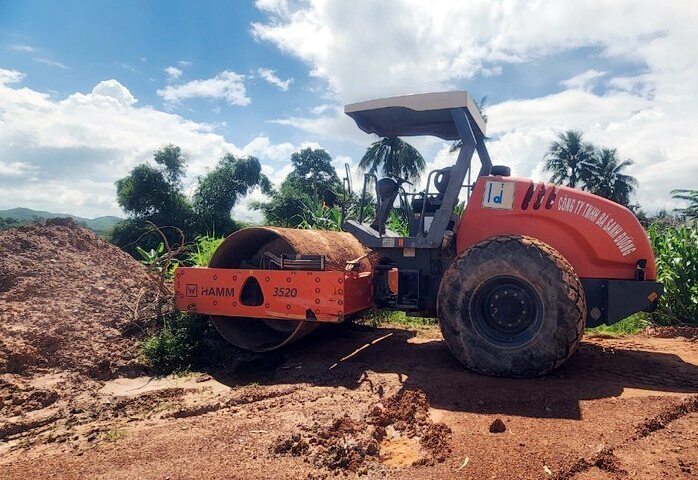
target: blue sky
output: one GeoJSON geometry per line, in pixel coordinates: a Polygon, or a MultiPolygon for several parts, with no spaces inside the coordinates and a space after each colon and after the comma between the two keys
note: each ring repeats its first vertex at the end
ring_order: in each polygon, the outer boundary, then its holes
{"type": "MultiPolygon", "coordinates": [[[[266,174],[278,185],[290,170],[290,154],[307,146],[325,148],[340,169],[345,162],[354,167],[373,138],[359,131],[341,111],[346,103],[385,96],[428,91],[467,90],[477,99],[487,96],[489,151],[496,163],[511,165],[514,176],[547,179],[540,166],[546,148],[558,132],[577,128],[594,144],[618,148],[620,156],[637,162],[628,172],[641,180],[636,200],[648,211],[675,206],[668,191],[675,188],[698,188],[698,146],[690,127],[698,124],[698,40],[694,25],[698,22],[698,3],[691,1],[589,0],[584,2],[493,0],[448,1],[384,0],[133,1],[79,1],[0,0],[0,210],[20,206],[91,217],[108,214],[123,215],[115,200],[114,183],[168,142],[180,146],[189,155],[187,188],[226,152],[259,157],[266,174]]],[[[431,168],[453,163],[446,144],[436,139],[409,139],[423,153],[431,168]]],[[[243,201],[234,211],[236,218],[256,218],[243,201]]]]}

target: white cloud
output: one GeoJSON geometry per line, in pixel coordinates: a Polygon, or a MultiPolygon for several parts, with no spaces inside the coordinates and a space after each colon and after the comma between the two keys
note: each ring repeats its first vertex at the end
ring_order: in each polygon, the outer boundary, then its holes
{"type": "Polygon", "coordinates": [[[5,162],[0,159],[0,177],[7,176],[23,176],[25,175],[34,168],[30,164],[23,162],[16,161],[10,162],[5,162]]]}
{"type": "MultiPolygon", "coordinates": [[[[264,172],[278,185],[290,170],[290,154],[308,146],[319,148],[316,143],[303,143],[298,146],[288,143],[275,144],[267,137],[254,138],[242,148],[238,148],[216,133],[215,126],[194,122],[177,115],[157,110],[149,106],[141,106],[125,85],[113,79],[100,82],[88,93],[77,92],[63,99],[56,99],[21,85],[9,86],[22,80],[21,72],[0,69],[0,210],[19,206],[89,217],[105,215],[124,215],[116,203],[115,181],[125,176],[136,164],[151,161],[156,150],[170,143],[178,144],[188,156],[185,189],[190,192],[195,179],[215,166],[225,153],[231,153],[237,156],[251,155],[259,158],[264,172]]],[[[234,211],[243,219],[261,220],[259,212],[250,211],[245,199],[234,211]]]]}
{"type": "Polygon", "coordinates": [[[71,69],[69,67],[64,64],[60,62],[44,58],[37,58],[34,60],[38,63],[41,63],[46,65],[63,69],[67,70],[71,69]]]}
{"type": "Polygon", "coordinates": [[[0,68],[0,85],[4,85],[22,82],[21,81],[25,78],[25,74],[22,73],[15,70],[9,70],[0,68]]]}
{"type": "Polygon", "coordinates": [[[38,51],[36,48],[28,45],[19,45],[15,44],[17,45],[10,45],[6,48],[13,51],[22,52],[33,53],[38,51]]]}
{"type": "Polygon", "coordinates": [[[290,85],[293,81],[293,78],[290,78],[284,81],[283,81],[277,76],[275,74],[274,70],[266,68],[260,68],[256,71],[260,77],[269,83],[277,87],[283,91],[288,91],[290,85]]]}
{"type": "Polygon", "coordinates": [[[251,100],[246,94],[246,89],[243,81],[245,77],[229,70],[220,73],[213,78],[204,80],[196,80],[180,85],[170,85],[163,89],[159,89],[156,93],[166,101],[174,103],[178,103],[183,100],[196,98],[223,99],[230,105],[244,106],[249,104],[251,100]]]}
{"type": "Polygon", "coordinates": [[[168,75],[170,79],[176,79],[180,77],[183,73],[184,72],[180,69],[173,66],[168,66],[168,67],[163,70],[168,74],[168,75]]]}
{"type": "Polygon", "coordinates": [[[177,65],[182,68],[187,68],[191,66],[192,64],[192,62],[183,60],[181,60],[177,62],[177,65]]]}
{"type": "Polygon", "coordinates": [[[695,25],[698,21],[698,3],[687,1],[660,4],[649,0],[633,0],[572,2],[511,0],[505,1],[476,0],[469,2],[426,2],[419,0],[340,2],[313,0],[291,4],[269,0],[255,3],[270,18],[252,25],[254,38],[274,44],[281,51],[302,61],[326,87],[318,108],[308,114],[274,120],[329,138],[347,140],[356,127],[342,120],[341,105],[371,98],[423,91],[469,89],[469,81],[486,86],[482,78],[509,74],[512,65],[536,65],[538,76],[552,79],[564,89],[561,93],[528,95],[525,78],[511,78],[509,101],[488,105],[490,148],[496,163],[511,164],[516,175],[540,177],[543,154],[557,132],[572,128],[581,130],[595,144],[617,147],[622,157],[635,159],[636,165],[627,171],[640,179],[641,187],[637,198],[648,210],[671,202],[669,191],[676,187],[697,188],[686,180],[698,178],[698,148],[689,125],[698,125],[698,94],[695,87],[698,71],[695,25]],[[526,100],[515,100],[517,92],[523,92],[526,100]],[[562,58],[569,63],[561,67],[557,62],[562,58]]]}
{"type": "Polygon", "coordinates": [[[288,4],[288,0],[256,0],[255,5],[258,9],[266,11],[270,13],[287,15],[289,11],[288,4]]]}
{"type": "Polygon", "coordinates": [[[96,100],[99,97],[103,97],[108,101],[115,101],[120,105],[126,107],[130,106],[136,103],[137,101],[133,96],[128,89],[115,80],[113,79],[101,82],[92,89],[92,94],[96,100]]]}
{"type": "Polygon", "coordinates": [[[576,89],[591,90],[594,81],[605,76],[607,72],[602,72],[592,69],[590,69],[583,73],[575,76],[566,80],[561,81],[560,85],[570,89],[576,89]]]}
{"type": "MultiPolygon", "coordinates": [[[[212,131],[210,126],[189,121],[177,115],[159,111],[149,107],[137,107],[137,101],[125,86],[114,80],[99,82],[90,93],[75,93],[62,100],[53,100],[49,96],[24,87],[11,87],[0,83],[0,172],[0,203],[2,207],[24,206],[88,216],[109,214],[124,215],[115,204],[114,181],[124,176],[137,164],[150,160],[156,149],[173,142],[190,154],[189,171],[192,179],[203,173],[227,152],[240,153],[239,149],[212,131]]],[[[22,75],[3,69],[0,78],[19,80],[22,75]]]]}

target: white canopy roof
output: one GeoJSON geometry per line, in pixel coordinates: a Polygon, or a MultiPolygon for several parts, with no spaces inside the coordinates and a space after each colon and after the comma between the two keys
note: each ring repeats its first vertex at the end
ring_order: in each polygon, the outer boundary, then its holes
{"type": "Polygon", "coordinates": [[[460,136],[451,114],[452,109],[461,108],[465,109],[476,137],[485,137],[485,122],[472,98],[464,91],[448,92],[425,93],[384,98],[345,105],[345,113],[353,118],[357,124],[364,132],[377,134],[382,137],[401,136],[431,135],[447,140],[459,140],[460,136]]]}

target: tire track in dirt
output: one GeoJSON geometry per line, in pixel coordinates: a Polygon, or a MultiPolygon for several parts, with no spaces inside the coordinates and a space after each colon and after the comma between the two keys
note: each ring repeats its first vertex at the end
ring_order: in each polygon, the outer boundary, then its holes
{"type": "Polygon", "coordinates": [[[698,411],[698,396],[692,396],[683,400],[677,405],[651,418],[647,419],[636,427],[636,434],[624,441],[612,447],[602,447],[596,454],[589,458],[581,458],[573,464],[555,475],[554,480],[569,480],[590,469],[596,467],[603,471],[618,475],[626,475],[627,471],[621,467],[619,461],[614,452],[630,447],[639,440],[647,437],[658,431],[666,428],[669,424],[690,414],[698,411]]]}
{"type": "Polygon", "coordinates": [[[5,381],[0,381],[0,394],[7,392],[14,393],[8,408],[3,410],[11,414],[0,422],[0,451],[8,451],[45,443],[72,443],[93,442],[102,434],[121,424],[161,419],[165,420],[200,416],[209,413],[262,402],[272,399],[291,395],[299,390],[299,386],[271,389],[256,386],[239,388],[226,393],[212,393],[208,387],[194,388],[168,387],[131,395],[115,395],[99,393],[105,386],[85,378],[80,387],[91,392],[89,396],[74,395],[75,383],[60,384],[55,390],[34,389],[30,387],[19,387],[5,381]],[[23,400],[21,394],[28,398],[23,400]]]}

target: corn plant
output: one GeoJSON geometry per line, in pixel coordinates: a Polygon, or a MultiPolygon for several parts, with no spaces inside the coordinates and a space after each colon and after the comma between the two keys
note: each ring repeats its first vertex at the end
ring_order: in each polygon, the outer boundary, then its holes
{"type": "Polygon", "coordinates": [[[150,270],[164,277],[170,281],[173,277],[174,271],[180,262],[167,251],[163,242],[160,242],[157,248],[147,251],[139,246],[136,246],[136,250],[142,258],[140,262],[146,266],[150,270]]]}
{"type": "Polygon", "coordinates": [[[323,202],[319,202],[312,206],[306,205],[306,210],[303,215],[303,219],[297,228],[306,229],[312,229],[336,231],[341,231],[341,210],[338,206],[330,207],[326,206],[323,202]]]}
{"type": "Polygon", "coordinates": [[[658,280],[664,284],[664,294],[661,298],[658,310],[652,316],[654,322],[662,324],[698,324],[698,222],[681,226],[664,228],[654,223],[649,229],[649,234],[656,258],[658,280]]]}
{"type": "Polygon", "coordinates": [[[213,235],[203,235],[196,237],[194,244],[191,248],[188,258],[189,263],[195,266],[204,267],[208,265],[215,251],[225,238],[223,237],[216,237],[213,235]]]}

